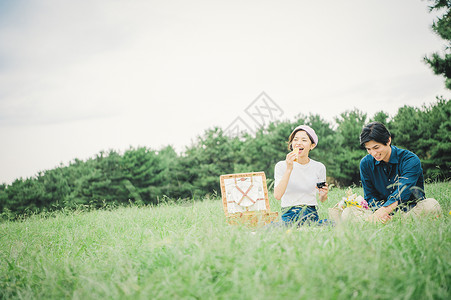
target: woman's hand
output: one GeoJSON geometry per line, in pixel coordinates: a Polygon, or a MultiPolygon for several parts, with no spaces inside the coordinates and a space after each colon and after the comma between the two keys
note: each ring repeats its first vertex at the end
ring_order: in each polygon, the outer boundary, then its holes
{"type": "Polygon", "coordinates": [[[317,188],[319,192],[319,200],[322,202],[326,201],[328,197],[328,193],[329,187],[328,189],[328,185],[327,183],[321,188],[317,188]]]}
{"type": "Polygon", "coordinates": [[[287,168],[292,169],[293,167],[294,162],[297,157],[298,153],[298,151],[294,151],[296,150],[289,152],[286,156],[286,158],[287,168]]]}
{"type": "Polygon", "coordinates": [[[293,167],[294,159],[296,158],[297,154],[293,151],[286,155],[286,159],[287,169],[286,169],[282,178],[278,185],[274,187],[274,195],[277,200],[281,200],[281,199],[285,192],[290,178],[293,167]]]}

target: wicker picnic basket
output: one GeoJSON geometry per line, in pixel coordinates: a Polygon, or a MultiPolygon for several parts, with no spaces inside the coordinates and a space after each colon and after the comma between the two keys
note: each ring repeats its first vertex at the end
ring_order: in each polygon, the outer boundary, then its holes
{"type": "Polygon", "coordinates": [[[224,212],[228,223],[234,225],[245,225],[253,227],[259,227],[277,220],[278,212],[271,212],[270,208],[266,180],[265,172],[253,172],[251,173],[244,173],[221,175],[220,180],[224,212]]]}

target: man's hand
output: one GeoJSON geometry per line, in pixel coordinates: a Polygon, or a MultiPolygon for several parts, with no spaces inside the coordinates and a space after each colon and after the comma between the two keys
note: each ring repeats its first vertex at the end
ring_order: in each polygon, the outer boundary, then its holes
{"type": "Polygon", "coordinates": [[[369,216],[366,220],[367,221],[374,223],[380,222],[380,223],[384,224],[390,221],[392,216],[388,215],[398,206],[398,201],[397,201],[386,207],[382,207],[376,210],[373,214],[369,216]]]}

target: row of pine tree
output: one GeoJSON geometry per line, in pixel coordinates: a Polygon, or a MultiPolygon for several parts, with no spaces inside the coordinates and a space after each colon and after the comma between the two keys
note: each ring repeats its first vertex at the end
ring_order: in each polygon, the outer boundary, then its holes
{"type": "Polygon", "coordinates": [[[157,204],[168,199],[200,199],[220,193],[219,176],[223,174],[262,171],[266,174],[270,191],[272,187],[275,163],[285,158],[287,151],[287,139],[293,128],[300,124],[307,124],[314,128],[319,137],[318,147],[311,152],[311,158],[320,161],[326,165],[329,183],[339,186],[359,185],[359,161],[367,153],[359,146],[359,137],[362,126],[371,121],[379,121],[387,125],[393,136],[393,145],[411,150],[419,156],[422,161],[425,177],[431,180],[449,180],[451,165],[451,101],[439,98],[434,104],[418,108],[409,106],[401,107],[392,119],[382,111],[371,117],[358,110],[347,111],[336,117],[334,123],[327,122],[318,115],[300,115],[293,120],[288,120],[272,123],[253,134],[244,134],[239,137],[230,137],[220,128],[208,129],[179,155],[170,145],[158,150],[146,147],[132,148],[122,152],[114,150],[99,153],[94,157],[84,161],[76,159],[68,164],[42,172],[31,178],[15,180],[11,185],[0,184],[0,214],[17,216],[33,212],[49,211],[82,206],[99,207],[132,203],[141,204],[157,204]]]}

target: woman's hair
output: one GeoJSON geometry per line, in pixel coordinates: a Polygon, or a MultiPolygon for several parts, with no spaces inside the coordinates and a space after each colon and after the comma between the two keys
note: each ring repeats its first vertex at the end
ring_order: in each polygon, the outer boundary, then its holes
{"type": "Polygon", "coordinates": [[[301,129],[297,129],[299,130],[295,130],[290,134],[287,144],[288,142],[288,149],[289,151],[293,151],[292,144],[292,142],[297,132],[301,131],[305,131],[309,138],[312,144],[315,144],[313,137],[305,130],[301,129]]]}
{"type": "Polygon", "coordinates": [[[379,143],[386,145],[389,143],[391,136],[392,136],[388,130],[382,123],[378,122],[372,122],[364,126],[360,135],[360,144],[362,148],[364,148],[366,143],[372,140],[379,143]]]}

